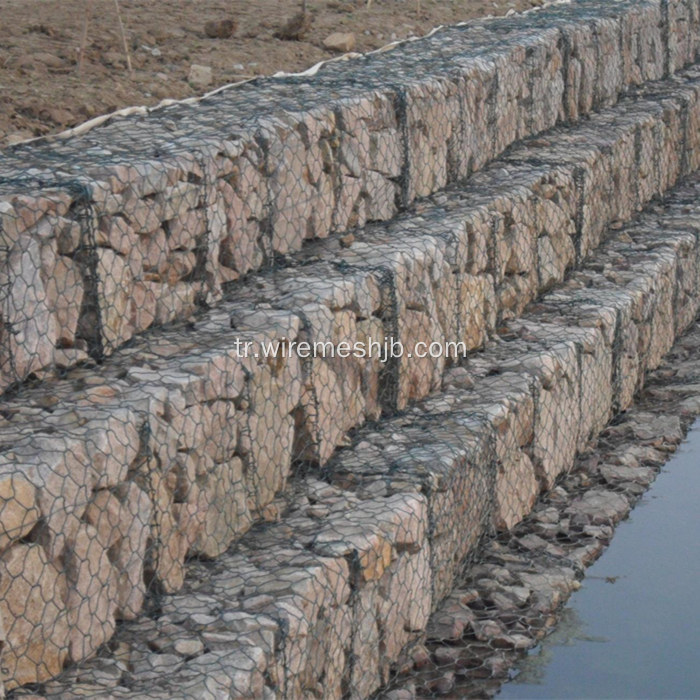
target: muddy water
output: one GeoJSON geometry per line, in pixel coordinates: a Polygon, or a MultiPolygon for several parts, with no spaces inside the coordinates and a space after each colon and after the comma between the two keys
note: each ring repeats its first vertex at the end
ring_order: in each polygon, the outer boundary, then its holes
{"type": "Polygon", "coordinates": [[[691,429],[684,444],[667,463],[650,489],[636,506],[628,520],[620,524],[609,548],[599,560],[587,570],[581,589],[570,598],[555,632],[529,654],[514,672],[514,678],[501,689],[500,698],[700,698],[700,423],[698,419],[691,429]]]}

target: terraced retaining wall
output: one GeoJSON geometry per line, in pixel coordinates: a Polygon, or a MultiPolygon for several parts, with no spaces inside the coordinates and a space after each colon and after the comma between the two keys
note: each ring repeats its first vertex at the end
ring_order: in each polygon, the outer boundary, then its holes
{"type": "Polygon", "coordinates": [[[631,87],[672,74],[696,59],[700,21],[699,0],[653,0],[618,2],[582,0],[571,6],[555,7],[523,17],[470,23],[360,60],[326,65],[313,79],[261,80],[218,94],[193,106],[173,106],[143,117],[120,119],[78,138],[11,149],[0,160],[1,313],[5,330],[0,343],[0,388],[38,372],[70,366],[89,354],[100,359],[146,328],[188,315],[194,308],[221,298],[221,285],[301,248],[304,241],[390,217],[414,201],[478,170],[514,141],[612,104],[631,87]]]}
{"type": "MultiPolygon", "coordinates": [[[[583,3],[522,18],[469,25],[358,63],[332,65],[314,78],[246,86],[191,107],[173,107],[142,119],[119,121],[67,142],[18,149],[2,158],[2,230],[7,246],[4,305],[7,381],[36,377],[0,403],[0,609],[6,636],[0,669],[7,688],[44,681],[95,653],[113,636],[117,620],[141,619],[144,610],[183,588],[188,556],[230,565],[229,611],[239,610],[244,590],[264,597],[255,604],[274,607],[272,635],[236,637],[231,643],[250,669],[225,660],[203,679],[221,676],[233,696],[245,695],[225,673],[238,668],[235,682],[293,697],[320,684],[338,694],[373,693],[429,611],[448,591],[459,563],[489,528],[513,526],[612,414],[627,406],[644,375],[696,312],[695,241],[687,232],[647,258],[627,291],[593,290],[561,301],[550,291],[544,326],[515,326],[527,304],[552,288],[596,250],[609,224],[616,227],[700,164],[700,73],[680,68],[697,54],[699,3],[583,3]],[[393,416],[439,390],[464,364],[459,352],[421,358],[260,356],[262,342],[322,341],[333,347],[392,336],[410,349],[420,342],[458,343],[471,352],[510,328],[523,341],[557,349],[519,359],[502,400],[497,379],[512,360],[492,349],[478,355],[486,376],[454,406],[449,419],[439,411],[424,427],[392,419],[414,443],[404,456],[386,435],[390,464],[354,432],[367,421],[393,416]],[[285,490],[320,488],[300,476],[308,471],[323,479],[334,503],[307,522],[281,521],[314,535],[290,542],[288,554],[241,539],[254,523],[279,519],[285,490]],[[323,597],[306,573],[291,576],[303,600],[278,601],[269,590],[286,591],[284,576],[268,585],[264,566],[282,566],[301,551],[310,552],[323,597]],[[187,314],[198,301],[217,305],[186,322],[138,335],[149,325],[187,314]],[[88,351],[104,364],[89,363],[58,375],[44,370],[86,360],[88,351]],[[248,564],[226,551],[238,541],[238,553],[260,547],[259,558],[248,564]],[[590,112],[585,122],[526,136],[590,112]],[[482,426],[481,413],[498,416],[494,434],[482,426]],[[449,425],[466,424],[455,449],[449,425]],[[223,294],[220,283],[251,272],[223,294]],[[473,172],[460,186],[434,192],[473,172]],[[244,357],[236,340],[252,344],[244,357]],[[276,266],[252,274],[266,260],[276,266]]],[[[628,262],[614,259],[621,285],[628,262]]],[[[450,407],[449,394],[431,400],[450,407]]]]}
{"type": "MultiPolygon", "coordinates": [[[[445,373],[442,392],[414,406],[403,415],[359,430],[351,447],[339,452],[321,475],[294,478],[276,503],[285,510],[271,522],[257,525],[215,562],[193,562],[183,591],[159,597],[158,608],[119,629],[114,652],[88,662],[45,688],[48,698],[106,694],[116,698],[265,697],[369,697],[411,661],[402,653],[422,637],[430,614],[449,589],[479,537],[497,527],[510,527],[533,503],[539,489],[548,487],[615,412],[628,407],[632,396],[622,388],[638,386],[697,314],[700,279],[700,180],[698,176],[629,225],[617,230],[581,269],[527,310],[520,319],[508,321],[479,354],[445,373]]],[[[575,582],[575,572],[563,569],[543,583],[536,573],[519,573],[522,584],[512,590],[523,597],[550,591],[542,606],[550,611],[575,582]]],[[[460,637],[459,628],[448,628],[449,636],[460,637]]],[[[585,546],[576,556],[591,556],[585,546]]],[[[591,519],[599,516],[590,502],[591,519]]]]}

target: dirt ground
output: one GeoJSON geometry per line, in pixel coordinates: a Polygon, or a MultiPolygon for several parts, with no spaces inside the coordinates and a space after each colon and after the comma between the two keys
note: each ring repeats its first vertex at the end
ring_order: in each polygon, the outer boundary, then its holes
{"type": "Polygon", "coordinates": [[[0,147],[34,136],[54,133],[98,115],[128,106],[157,104],[162,98],[180,98],[201,94],[220,85],[261,74],[301,70],[336,54],[322,44],[332,32],[354,33],[357,51],[368,51],[409,36],[426,34],[433,27],[491,14],[498,15],[542,4],[542,0],[368,0],[324,0],[306,0],[309,28],[298,41],[275,36],[300,9],[301,0],[0,0],[0,147]],[[232,19],[235,31],[227,38],[210,38],[204,28],[207,22],[219,23],[232,19]],[[188,80],[192,63],[212,68],[211,84],[192,84],[188,80]],[[127,69],[125,38],[132,69],[127,69]]]}

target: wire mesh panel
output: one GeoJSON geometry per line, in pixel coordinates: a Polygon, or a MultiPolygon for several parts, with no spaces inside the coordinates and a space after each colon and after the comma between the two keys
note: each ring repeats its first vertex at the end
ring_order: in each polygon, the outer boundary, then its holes
{"type": "MultiPolygon", "coordinates": [[[[0,388],[0,675],[7,692],[55,697],[369,697],[379,693],[449,693],[454,684],[414,674],[426,665],[466,658],[457,642],[470,634],[485,648],[526,648],[519,628],[496,627],[477,611],[493,571],[470,568],[479,596],[464,587],[464,568],[497,560],[512,591],[490,591],[518,609],[527,583],[510,581],[508,568],[523,563],[499,548],[534,507],[540,525],[556,525],[538,500],[543,491],[552,502],[578,457],[632,398],[698,312],[697,179],[658,201],[700,165],[700,77],[695,66],[700,9],[697,2],[587,2],[510,19],[478,22],[354,62],[330,63],[315,76],[254,83],[141,117],[116,120],[74,139],[18,147],[2,156],[0,183],[0,388]]],[[[575,583],[566,571],[545,605],[528,624],[536,630],[575,583]]],[[[500,677],[506,663],[497,653],[463,662],[470,673],[500,677]]],[[[518,544],[557,553],[524,534],[518,544]]]]}

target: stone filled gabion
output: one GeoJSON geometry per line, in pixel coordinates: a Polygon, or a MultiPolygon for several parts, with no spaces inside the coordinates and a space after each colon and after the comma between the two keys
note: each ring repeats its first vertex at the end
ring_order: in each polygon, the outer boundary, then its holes
{"type": "Polygon", "coordinates": [[[359,60],[326,65],[316,76],[257,81],[189,105],[170,106],[139,118],[119,119],[76,138],[17,147],[0,156],[0,617],[0,677],[8,691],[28,684],[49,696],[176,697],[368,697],[392,680],[485,537],[512,530],[633,396],[698,311],[698,264],[700,132],[699,0],[584,1],[519,17],[475,22],[359,60]],[[298,343],[322,343],[333,349],[389,339],[403,343],[403,357],[305,356],[298,343]],[[447,349],[435,356],[417,356],[433,342],[447,349]],[[682,182],[661,204],[648,204],[682,182]]]}
{"type": "MultiPolygon", "coordinates": [[[[679,334],[693,324],[698,309],[700,206],[700,178],[696,177],[611,236],[570,276],[490,337],[482,351],[444,373],[441,390],[392,418],[360,428],[351,445],[330,458],[321,474],[297,474],[265,509],[262,518],[215,560],[191,560],[183,587],[157,597],[158,605],[120,627],[107,651],[44,686],[47,697],[69,697],[68,693],[108,692],[115,697],[186,697],[207,691],[233,697],[368,696],[390,683],[387,697],[419,697],[457,692],[478,697],[499,687],[518,652],[531,647],[554,622],[556,609],[577,586],[583,569],[601,553],[613,529],[683,435],[673,407],[658,406],[659,386],[649,396],[657,416],[631,409],[632,390],[621,404],[623,380],[640,388],[679,334]],[[590,449],[604,429],[604,458],[591,457],[590,449]],[[610,416],[623,409],[627,417],[606,429],[610,416]]],[[[681,413],[696,414],[697,361],[671,374],[666,366],[650,377],[691,383],[676,387],[681,413]]],[[[687,358],[698,328],[673,354],[687,358]]]]}

